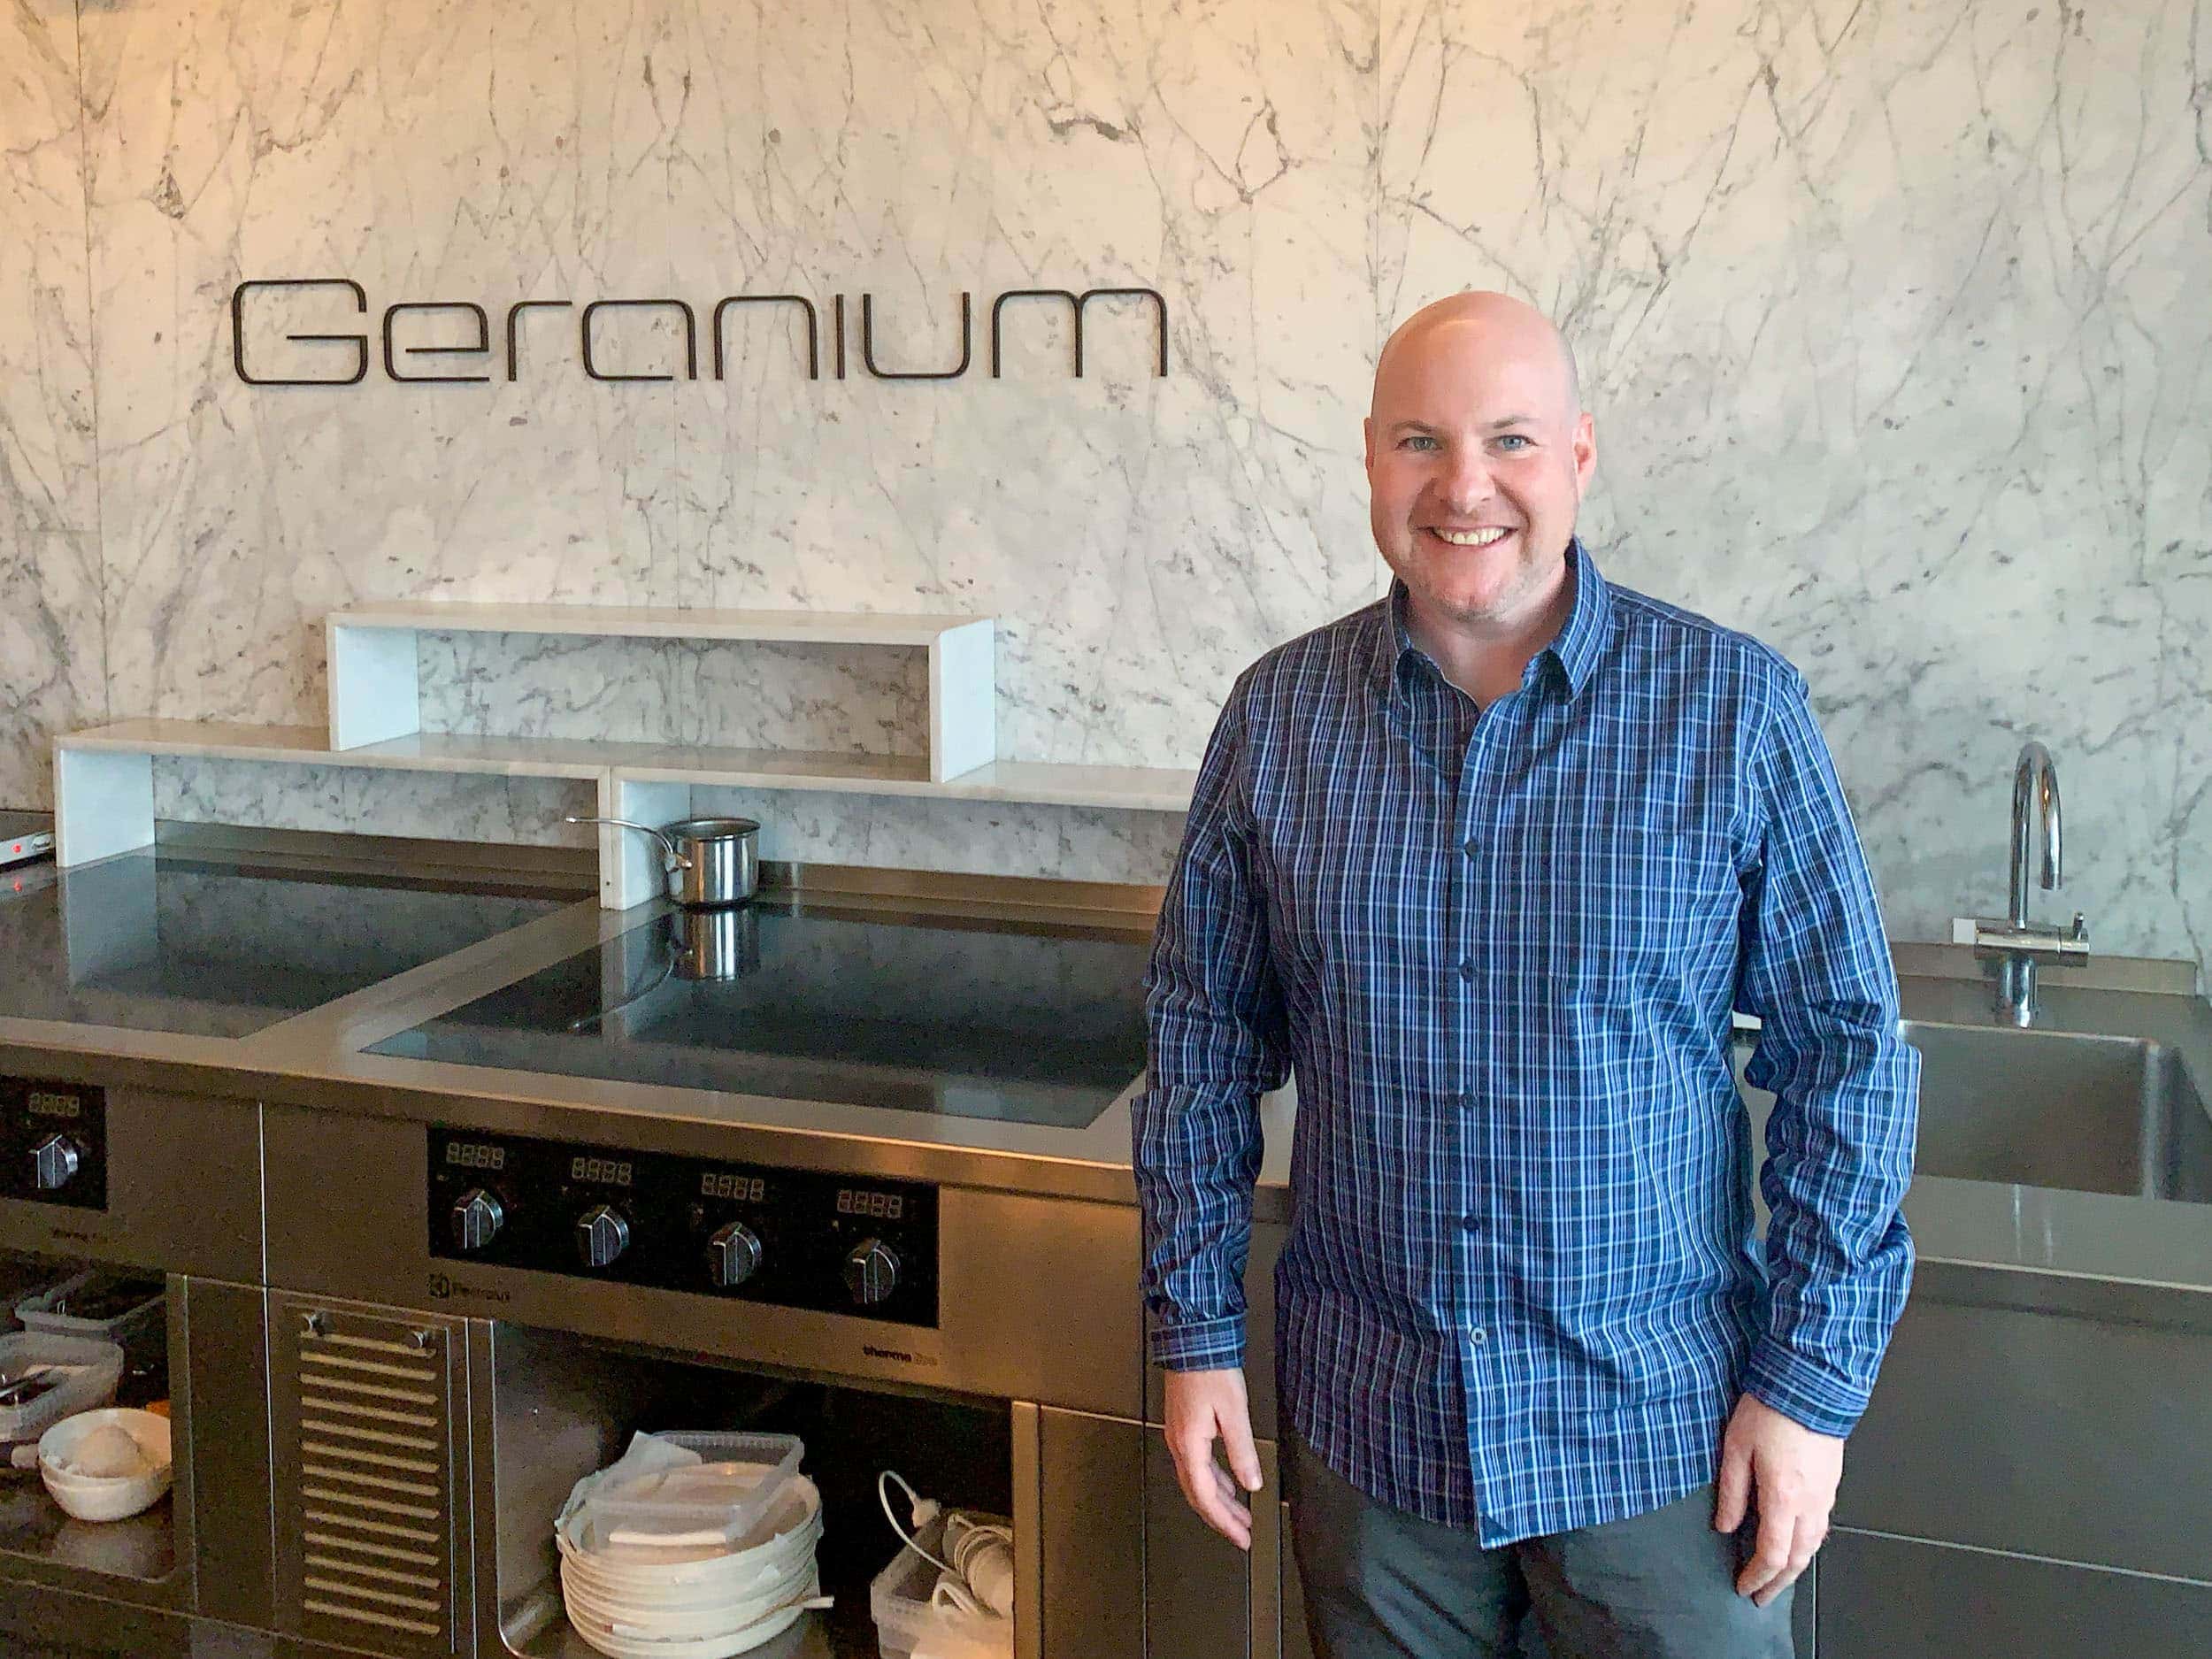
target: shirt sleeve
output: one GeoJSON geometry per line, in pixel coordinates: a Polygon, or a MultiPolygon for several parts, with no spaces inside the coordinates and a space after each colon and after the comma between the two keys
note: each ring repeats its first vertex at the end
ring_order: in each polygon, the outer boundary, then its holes
{"type": "Polygon", "coordinates": [[[1771,1216],[1766,1242],[1770,1303],[1767,1329],[1751,1353],[1747,1390],[1809,1429],[1847,1436],[1865,1409],[1882,1357],[1909,1289],[1915,1252],[1901,1205],[1910,1180],[1916,1128],[1920,1056],[1899,1034],[1898,987],[1870,878],[1827,747],[1806,700],[1804,680],[1792,670],[1751,755],[1751,777],[1764,826],[1758,869],[1747,880],[1739,1005],[1763,1025],[1746,1079],[1778,1096],[1765,1132],[1768,1157],[1759,1180],[1771,1216]]]}
{"type": "Polygon", "coordinates": [[[1243,1276],[1248,1257],[1253,1194],[1263,1149],[1256,1105],[1259,1094],[1281,1086],[1287,1073],[1283,1002],[1271,962],[1264,897],[1256,884],[1240,682],[1217,726],[1198,777],[1179,860],[1164,902],[1148,972],[1148,1075],[1133,1112],[1133,1164],[1144,1227],[1142,1283],[1152,1362],[1172,1371],[1240,1366],[1245,1348],[1243,1276]]]}

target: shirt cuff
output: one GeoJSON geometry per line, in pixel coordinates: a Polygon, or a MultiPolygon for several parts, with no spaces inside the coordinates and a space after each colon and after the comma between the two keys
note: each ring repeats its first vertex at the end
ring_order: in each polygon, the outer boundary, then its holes
{"type": "Polygon", "coordinates": [[[1754,1348],[1747,1367],[1743,1388],[1769,1406],[1813,1432],[1839,1438],[1848,1437],[1866,1408],[1865,1396],[1838,1388],[1832,1371],[1805,1359],[1768,1336],[1754,1348]]]}
{"type": "Polygon", "coordinates": [[[1148,1334],[1148,1344],[1150,1362],[1162,1369],[1178,1371],[1241,1368],[1245,1354],[1244,1320],[1240,1315],[1199,1320],[1170,1326],[1155,1326],[1148,1334]]]}

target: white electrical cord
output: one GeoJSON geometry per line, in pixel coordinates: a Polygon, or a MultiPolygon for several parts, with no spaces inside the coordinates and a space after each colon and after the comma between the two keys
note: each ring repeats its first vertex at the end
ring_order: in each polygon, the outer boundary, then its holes
{"type": "Polygon", "coordinates": [[[981,1617],[1010,1617],[1013,1608],[1011,1527],[978,1522],[962,1512],[948,1516],[943,1535],[950,1563],[924,1549],[900,1523],[890,1502],[887,1483],[895,1481],[910,1500],[911,1525],[918,1532],[943,1511],[935,1501],[922,1498],[902,1476],[888,1469],[879,1474],[879,1497],[887,1521],[907,1547],[945,1573],[933,1591],[932,1602],[981,1617]]]}

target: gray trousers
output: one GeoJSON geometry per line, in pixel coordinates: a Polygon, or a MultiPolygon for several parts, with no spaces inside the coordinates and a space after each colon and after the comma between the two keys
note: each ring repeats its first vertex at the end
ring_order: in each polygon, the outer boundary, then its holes
{"type": "Polygon", "coordinates": [[[1793,1659],[1791,1617],[1794,1584],[1763,1609],[1735,1592],[1734,1580],[1756,1545],[1755,1517],[1732,1535],[1712,1530],[1716,1491],[1710,1485],[1646,1515],[1486,1549],[1470,1531],[1439,1525],[1381,1504],[1354,1487],[1286,1432],[1285,1486],[1310,1636],[1318,1659],[1793,1659]]]}

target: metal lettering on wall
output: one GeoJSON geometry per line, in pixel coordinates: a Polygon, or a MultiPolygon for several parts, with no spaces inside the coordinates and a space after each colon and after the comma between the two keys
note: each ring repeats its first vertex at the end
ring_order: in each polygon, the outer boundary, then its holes
{"type": "MultiPolygon", "coordinates": [[[[583,371],[592,380],[608,383],[695,380],[700,378],[699,318],[688,303],[674,298],[595,300],[580,307],[577,344],[583,371]],[[680,324],[681,374],[672,361],[663,373],[618,371],[603,366],[622,315],[641,312],[680,324]]],[[[396,383],[487,384],[492,373],[426,373],[410,366],[413,358],[492,359],[490,314],[473,301],[397,302],[384,308],[380,333],[384,376],[396,383]],[[402,345],[394,325],[403,318],[444,314],[472,319],[472,344],[402,345]]],[[[352,387],[369,377],[372,338],[365,332],[287,333],[285,341],[296,345],[342,348],[349,364],[345,373],[308,376],[255,373],[249,368],[246,346],[248,296],[265,291],[342,290],[350,296],[353,315],[367,315],[369,303],[365,288],[349,278],[255,279],[239,283],[230,299],[234,365],[240,380],[254,386],[352,387]]],[[[1077,291],[1061,288],[1010,289],[993,299],[988,318],[989,373],[1001,379],[1005,308],[1012,301],[1064,303],[1071,319],[1072,373],[1084,378],[1086,309],[1095,300],[1148,303],[1156,329],[1156,378],[1168,374],[1169,326],[1165,297],[1148,287],[1111,287],[1077,291]]],[[[880,366],[878,308],[872,293],[859,296],[859,363],[869,377],[887,380],[946,380],[965,376],[974,357],[972,295],[964,290],[958,296],[961,347],[957,365],[946,369],[897,369],[880,366]]],[[[816,304],[801,295],[726,295],[713,306],[708,327],[711,379],[726,378],[726,318],[733,306],[797,306],[803,323],[806,379],[822,379],[821,321],[816,304]]],[[[509,305],[504,318],[504,378],[518,380],[525,316],[529,311],[577,310],[569,300],[525,300],[509,305]]],[[[848,379],[846,296],[833,296],[831,333],[833,379],[848,379]]]]}

